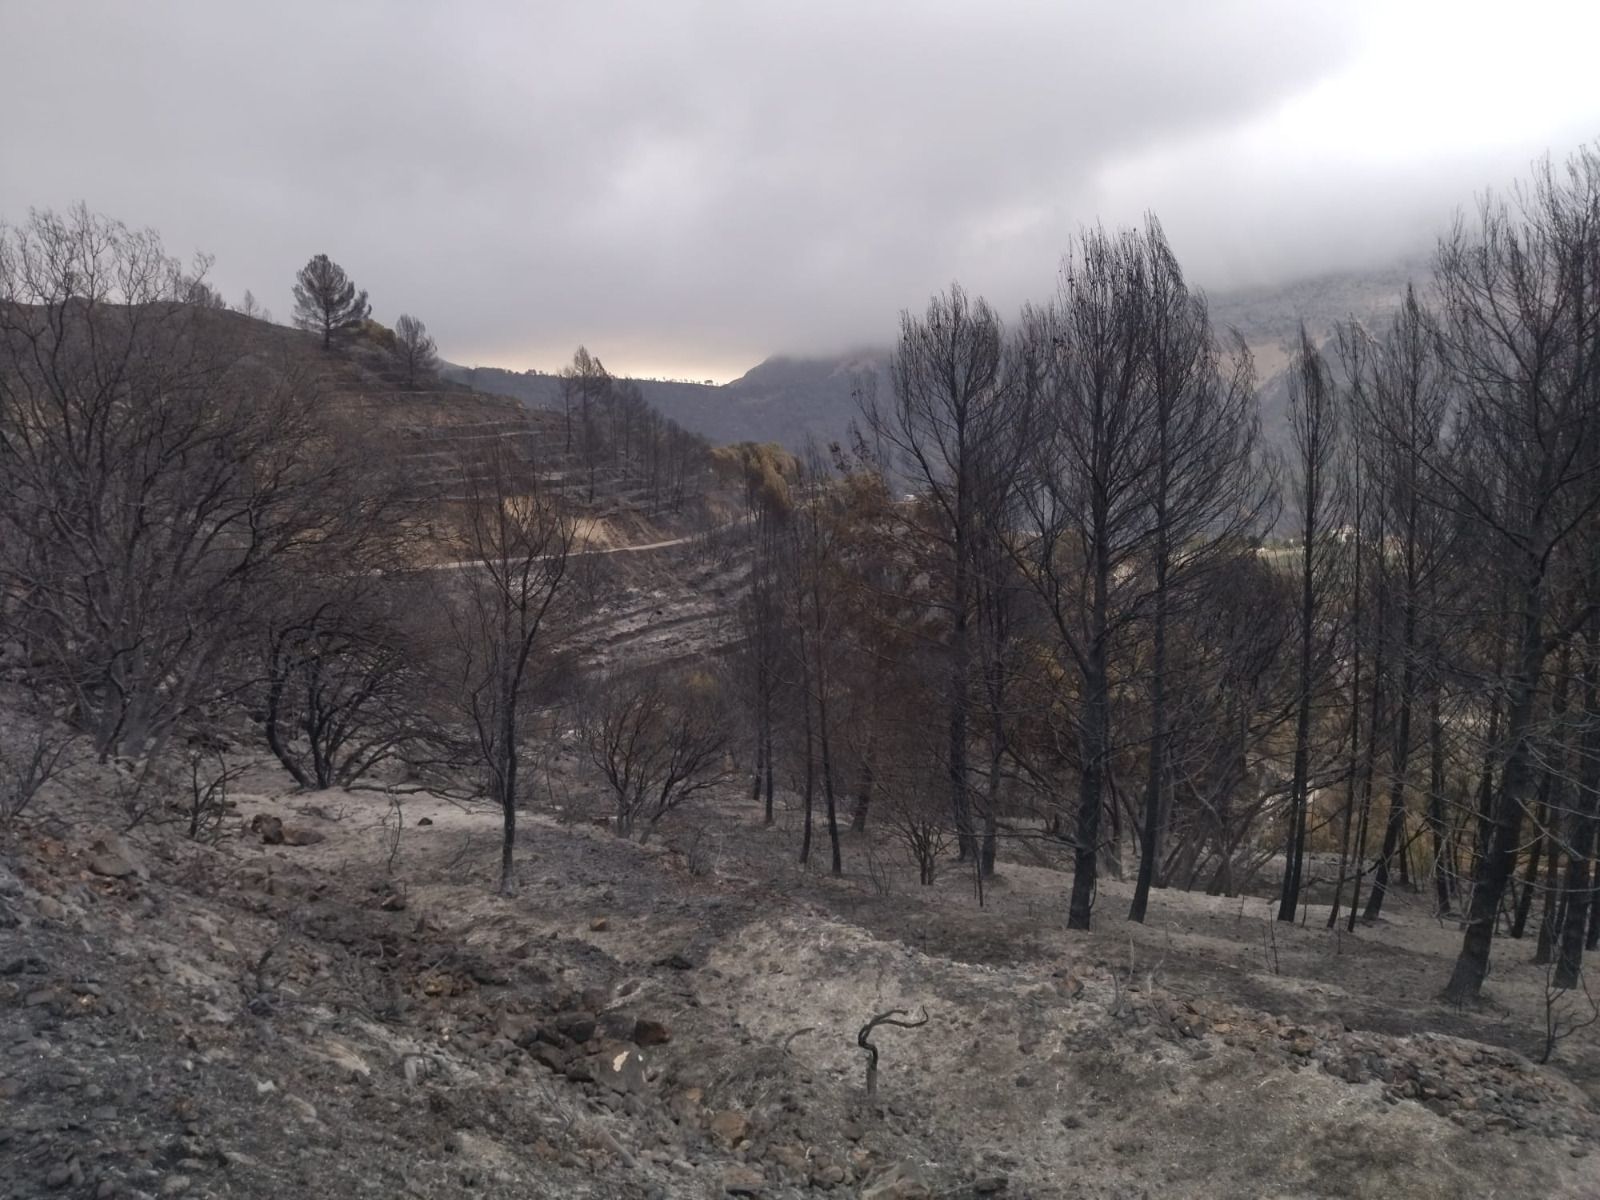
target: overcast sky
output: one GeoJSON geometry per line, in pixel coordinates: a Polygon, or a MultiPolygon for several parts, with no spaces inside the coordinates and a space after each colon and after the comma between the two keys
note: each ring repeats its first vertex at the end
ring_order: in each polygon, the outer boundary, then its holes
{"type": "Polygon", "coordinates": [[[1013,0],[645,0],[263,3],[0,0],[0,217],[76,203],[161,232],[172,251],[214,253],[213,282],[233,301],[247,288],[286,320],[293,272],[313,253],[327,252],[371,293],[376,318],[420,315],[454,362],[555,369],[581,340],[617,371],[726,380],[773,352],[823,352],[889,340],[897,314],[955,278],[1006,308],[1049,292],[1061,250],[1085,221],[1126,222],[1155,210],[1192,277],[1216,291],[1415,254],[1481,187],[1518,178],[1534,155],[1600,137],[1600,3],[1256,0],[1054,2],[1013,0]]]}

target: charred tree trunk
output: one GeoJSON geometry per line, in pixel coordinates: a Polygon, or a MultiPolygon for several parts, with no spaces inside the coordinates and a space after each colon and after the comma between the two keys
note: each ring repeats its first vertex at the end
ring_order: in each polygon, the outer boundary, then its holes
{"type": "Polygon", "coordinates": [[[774,822],[774,778],[772,721],[770,709],[770,697],[763,701],[767,710],[764,715],[763,745],[762,758],[764,781],[764,799],[765,803],[764,824],[770,827],[774,822]]]}
{"type": "Polygon", "coordinates": [[[836,876],[842,874],[842,857],[827,707],[825,697],[818,695],[818,728],[825,810],[831,853],[831,873],[836,876]]]}
{"type": "MultiPolygon", "coordinates": [[[[1160,823],[1166,772],[1166,691],[1168,592],[1168,567],[1164,499],[1158,499],[1156,519],[1158,523],[1155,568],[1155,607],[1153,629],[1151,673],[1152,684],[1150,745],[1148,757],[1139,865],[1135,891],[1130,908],[1129,919],[1141,923],[1145,920],[1159,852],[1160,823]]],[[[1302,758],[1297,744],[1297,763],[1302,758]]]]}
{"type": "Polygon", "coordinates": [[[1563,917],[1560,878],[1558,869],[1560,856],[1558,848],[1552,844],[1550,852],[1546,857],[1546,870],[1544,888],[1544,899],[1533,962],[1537,965],[1548,965],[1552,960],[1563,917]]]}
{"type": "Polygon", "coordinates": [[[858,784],[857,795],[851,821],[851,831],[857,833],[862,833],[866,831],[872,796],[873,782],[873,763],[874,745],[870,735],[863,759],[861,774],[858,784]]]}
{"type": "Polygon", "coordinates": [[[1437,913],[1441,916],[1448,915],[1451,909],[1452,864],[1447,848],[1447,831],[1444,810],[1446,780],[1443,724],[1441,716],[1439,690],[1435,687],[1430,697],[1429,721],[1430,725],[1430,776],[1428,817],[1432,835],[1434,854],[1433,870],[1437,913]]]}
{"type": "Polygon", "coordinates": [[[1415,682],[1414,651],[1416,620],[1415,603],[1408,595],[1402,619],[1402,666],[1394,742],[1391,749],[1391,777],[1389,803],[1384,839],[1374,874],[1373,885],[1363,913],[1363,919],[1374,922],[1379,917],[1388,887],[1390,863],[1403,838],[1405,818],[1405,786],[1410,747],[1410,736],[1415,682]]]}
{"type": "Polygon", "coordinates": [[[997,729],[991,735],[988,776],[986,791],[980,866],[980,879],[992,878],[995,872],[996,864],[998,828],[998,815],[1002,778],[1002,745],[1000,741],[1001,734],[997,729]]]}
{"type": "Polygon", "coordinates": [[[1583,684],[1583,720],[1576,803],[1573,809],[1564,893],[1568,912],[1560,930],[1559,953],[1552,983],[1560,990],[1577,987],[1586,940],[1586,910],[1592,905],[1590,863],[1596,840],[1597,799],[1600,795],[1600,618],[1589,616],[1584,645],[1583,684]]]}
{"type": "Polygon", "coordinates": [[[815,744],[809,688],[809,671],[806,671],[802,691],[804,758],[803,807],[803,824],[802,843],[799,858],[801,864],[808,863],[812,848],[815,781],[815,744]]]}
{"type": "Polygon", "coordinates": [[[1312,661],[1316,624],[1316,599],[1314,565],[1317,519],[1314,508],[1307,516],[1302,561],[1297,699],[1289,816],[1284,868],[1277,919],[1292,923],[1296,917],[1300,894],[1307,820],[1312,697],[1312,661]]]}
{"type": "Polygon", "coordinates": [[[1089,930],[1096,889],[1105,765],[1109,744],[1109,698],[1107,662],[1109,564],[1103,553],[1097,555],[1094,580],[1093,627],[1084,673],[1085,692],[1081,719],[1083,764],[1081,774],[1074,854],[1074,877],[1069,906],[1068,929],[1089,930]]]}
{"type": "Polygon", "coordinates": [[[1444,994],[1449,1002],[1463,1004],[1476,999],[1487,976],[1495,920],[1514,868],[1530,771],[1530,739],[1532,719],[1544,657],[1542,566],[1530,579],[1523,594],[1519,624],[1517,668],[1511,681],[1511,695],[1507,716],[1507,740],[1510,747],[1494,801],[1486,816],[1490,829],[1470,900],[1464,941],[1444,994]]]}
{"type": "Polygon", "coordinates": [[[1554,854],[1549,827],[1551,813],[1549,800],[1551,783],[1550,772],[1545,772],[1538,787],[1538,815],[1537,820],[1539,835],[1535,839],[1526,867],[1522,887],[1517,898],[1509,935],[1516,940],[1523,937],[1535,894],[1538,890],[1541,862],[1548,846],[1553,860],[1554,854]]]}

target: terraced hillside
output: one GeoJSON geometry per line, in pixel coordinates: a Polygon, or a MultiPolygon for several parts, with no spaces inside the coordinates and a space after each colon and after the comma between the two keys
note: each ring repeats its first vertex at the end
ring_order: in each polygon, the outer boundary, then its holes
{"type": "MultiPolygon", "coordinates": [[[[386,332],[372,324],[324,353],[317,336],[225,312],[214,314],[251,364],[316,391],[333,417],[374,444],[383,468],[392,471],[422,517],[441,517],[482,483],[494,454],[503,454],[514,469],[529,467],[579,515],[583,544],[599,549],[668,540],[695,526],[705,516],[701,491],[708,481],[695,475],[683,496],[665,496],[660,482],[641,463],[603,454],[586,461],[560,413],[530,406],[513,397],[475,390],[440,375],[411,390],[382,343],[386,332]]],[[[449,557],[442,545],[437,556],[449,557]]]]}

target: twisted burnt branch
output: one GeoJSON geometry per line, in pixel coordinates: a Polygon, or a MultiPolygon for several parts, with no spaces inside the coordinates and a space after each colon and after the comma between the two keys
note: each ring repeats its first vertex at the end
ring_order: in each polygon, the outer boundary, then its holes
{"type": "Polygon", "coordinates": [[[868,1038],[875,1028],[884,1025],[910,1029],[920,1027],[928,1023],[929,1018],[924,1007],[918,1006],[919,1019],[905,1020],[895,1019],[910,1016],[906,1009],[892,1009],[873,1016],[858,1032],[857,1038],[858,1046],[867,1052],[869,1056],[866,1071],[866,1092],[869,1097],[875,1097],[879,1054],[877,1047],[868,1038]]]}

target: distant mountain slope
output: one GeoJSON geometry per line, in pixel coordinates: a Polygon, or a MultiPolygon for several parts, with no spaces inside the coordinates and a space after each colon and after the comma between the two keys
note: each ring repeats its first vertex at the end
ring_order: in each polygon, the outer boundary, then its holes
{"type": "Polygon", "coordinates": [[[1351,319],[1377,334],[1398,309],[1409,281],[1425,293],[1429,285],[1429,267],[1425,260],[1410,260],[1379,270],[1330,274],[1279,287],[1256,289],[1219,296],[1210,303],[1213,320],[1218,329],[1235,329],[1243,337],[1253,357],[1257,375],[1263,435],[1266,443],[1286,449],[1289,439],[1288,416],[1290,358],[1301,321],[1337,371],[1335,326],[1351,319]]]}
{"type": "MultiPolygon", "coordinates": [[[[634,379],[647,402],[680,425],[717,443],[745,441],[776,441],[798,452],[811,437],[822,444],[843,438],[858,408],[854,393],[860,378],[878,377],[878,387],[887,387],[888,350],[866,351],[831,357],[773,356],[729,384],[722,386],[634,379]]],[[[446,365],[444,376],[483,392],[512,396],[538,408],[559,409],[563,403],[560,377],[549,374],[446,365]]]]}
{"type": "Polygon", "coordinates": [[[825,447],[829,442],[844,440],[860,411],[859,394],[875,389],[885,394],[889,386],[889,349],[864,349],[834,357],[805,357],[773,356],[725,387],[744,422],[761,435],[751,440],[776,441],[794,450],[802,450],[810,438],[825,447]]]}
{"type": "MultiPolygon", "coordinates": [[[[834,356],[772,356],[726,386],[636,379],[646,401],[681,425],[716,442],[775,441],[799,452],[811,438],[821,445],[844,440],[859,410],[856,393],[862,385],[888,390],[889,348],[865,348],[834,356]]],[[[1287,385],[1284,370],[1301,320],[1320,343],[1331,337],[1336,322],[1352,318],[1370,326],[1379,325],[1398,305],[1408,279],[1426,280],[1427,263],[1415,259],[1379,269],[1330,274],[1282,285],[1216,295],[1210,299],[1213,321],[1219,330],[1237,329],[1252,352],[1262,390],[1263,422],[1268,440],[1281,443],[1286,426],[1287,385]]],[[[490,368],[445,367],[445,376],[481,391],[516,397],[535,407],[557,409],[562,403],[559,376],[490,368]]]]}
{"type": "Polygon", "coordinates": [[[1425,285],[1428,275],[1428,263],[1409,259],[1381,269],[1328,274],[1281,285],[1219,294],[1210,298],[1211,316],[1218,330],[1238,330],[1255,357],[1259,379],[1267,380],[1285,366],[1301,320],[1319,343],[1330,337],[1336,323],[1353,318],[1371,328],[1397,309],[1409,279],[1425,285]]]}

